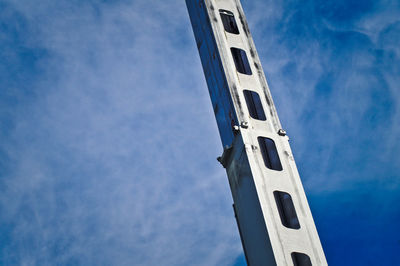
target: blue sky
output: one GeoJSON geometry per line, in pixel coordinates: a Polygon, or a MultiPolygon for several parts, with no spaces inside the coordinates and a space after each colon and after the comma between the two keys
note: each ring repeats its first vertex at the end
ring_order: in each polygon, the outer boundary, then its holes
{"type": "MultiPolygon", "coordinates": [[[[218,133],[184,1],[100,1],[0,0],[0,265],[244,265],[243,254],[231,206],[232,201],[225,172],[215,159],[222,151],[218,133]]],[[[400,218],[400,122],[400,3],[396,1],[359,1],[353,0],[299,1],[242,0],[243,6],[283,125],[291,138],[291,144],[326,255],[330,265],[400,265],[400,230],[397,225],[400,218]]]]}

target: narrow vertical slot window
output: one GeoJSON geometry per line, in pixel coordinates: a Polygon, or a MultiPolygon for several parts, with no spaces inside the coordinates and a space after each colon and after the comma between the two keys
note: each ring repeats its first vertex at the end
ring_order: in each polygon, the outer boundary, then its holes
{"type": "Polygon", "coordinates": [[[258,137],[258,140],[263,159],[266,167],[272,170],[274,170],[281,171],[282,169],[281,161],[280,161],[276,146],[273,140],[268,138],[262,137],[258,137]]]}
{"type": "Polygon", "coordinates": [[[222,22],[224,26],[225,31],[226,31],[233,34],[239,34],[239,32],[235,19],[234,15],[232,12],[225,10],[221,9],[219,10],[222,22]]]}
{"type": "Polygon", "coordinates": [[[236,68],[238,72],[243,74],[250,75],[252,74],[247,56],[245,51],[241,49],[237,48],[231,48],[231,52],[233,57],[236,68]]]}
{"type": "Polygon", "coordinates": [[[286,227],[293,229],[299,229],[300,227],[299,221],[296,212],[292,199],[292,198],[289,193],[278,191],[274,191],[274,195],[279,213],[281,220],[282,224],[286,227]]]}
{"type": "Polygon", "coordinates": [[[311,260],[310,260],[309,256],[303,253],[294,252],[291,254],[294,265],[295,266],[312,266],[311,260]]]}
{"type": "Polygon", "coordinates": [[[262,106],[261,100],[259,96],[256,92],[248,90],[244,90],[244,94],[249,113],[252,118],[265,121],[266,117],[262,106]]]}

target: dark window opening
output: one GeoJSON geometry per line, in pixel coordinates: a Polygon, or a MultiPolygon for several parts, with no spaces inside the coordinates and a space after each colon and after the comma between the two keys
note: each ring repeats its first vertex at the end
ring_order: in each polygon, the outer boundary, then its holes
{"type": "Polygon", "coordinates": [[[260,97],[259,96],[256,92],[248,90],[244,90],[244,94],[249,113],[252,118],[260,120],[266,120],[266,117],[262,106],[260,97]]]}
{"type": "Polygon", "coordinates": [[[281,161],[280,161],[276,146],[273,140],[268,138],[262,137],[258,137],[258,140],[263,159],[266,167],[272,170],[274,170],[281,171],[282,169],[281,161]]]}
{"type": "Polygon", "coordinates": [[[233,34],[239,34],[239,31],[236,23],[235,18],[233,13],[229,11],[220,9],[221,10],[219,10],[222,22],[224,26],[225,31],[226,31],[233,34]]]}
{"type": "Polygon", "coordinates": [[[299,221],[296,212],[292,199],[292,198],[289,193],[278,191],[274,191],[274,195],[278,209],[282,224],[286,227],[293,229],[299,229],[300,227],[299,221]]]}
{"type": "Polygon", "coordinates": [[[291,254],[294,265],[295,266],[312,266],[311,260],[310,259],[308,255],[302,253],[294,252],[291,254]]]}
{"type": "Polygon", "coordinates": [[[238,72],[243,74],[250,75],[252,74],[250,67],[249,62],[247,58],[246,53],[244,50],[236,48],[231,48],[231,52],[235,63],[236,68],[238,72]]]}

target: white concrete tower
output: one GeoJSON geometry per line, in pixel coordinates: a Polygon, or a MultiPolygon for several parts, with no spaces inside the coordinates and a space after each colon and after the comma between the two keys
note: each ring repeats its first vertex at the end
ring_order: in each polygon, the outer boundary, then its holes
{"type": "Polygon", "coordinates": [[[211,98],[224,150],[222,156],[217,158],[226,169],[234,202],[233,206],[247,263],[251,266],[293,266],[328,265],[325,257],[289,144],[286,132],[282,129],[245,17],[239,0],[186,0],[187,5],[211,98]]]}

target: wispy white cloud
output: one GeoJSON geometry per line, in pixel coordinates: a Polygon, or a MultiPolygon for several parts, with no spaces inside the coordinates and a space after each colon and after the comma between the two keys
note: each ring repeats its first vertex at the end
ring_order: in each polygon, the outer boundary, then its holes
{"type": "Polygon", "coordinates": [[[376,264],[395,265],[399,263],[395,251],[398,247],[399,231],[393,232],[390,225],[392,221],[398,219],[399,208],[395,207],[400,189],[399,158],[395,155],[400,151],[399,130],[400,92],[399,87],[400,81],[398,76],[400,61],[398,44],[399,40],[399,4],[395,1],[287,1],[276,3],[269,1],[256,1],[248,4],[248,18],[282,123],[291,137],[293,150],[328,259],[331,265],[361,265],[376,264]],[[373,240],[375,244],[369,247],[363,244],[373,240]],[[270,15],[267,19],[258,10],[270,15]]]}
{"type": "MultiPolygon", "coordinates": [[[[3,1],[0,5],[0,21],[4,21],[0,35],[0,124],[0,221],[2,237],[0,241],[0,264],[42,265],[67,264],[102,265],[231,265],[242,250],[230,204],[231,200],[225,173],[214,159],[222,150],[184,1],[141,1],[100,1],[39,1],[3,1]]],[[[345,255],[348,246],[332,244],[343,240],[350,231],[354,233],[353,241],[364,242],[363,235],[369,237],[388,249],[395,248],[396,233],[389,234],[385,225],[396,218],[395,202],[399,189],[398,160],[399,142],[399,47],[399,7],[396,1],[339,2],[251,1],[242,0],[282,123],[291,137],[294,152],[328,257],[333,262],[345,255]],[[339,15],[354,2],[354,14],[339,15]],[[332,227],[341,227],[340,234],[331,232],[332,227]],[[379,233],[387,239],[373,238],[379,233]],[[376,233],[365,231],[372,227],[376,233]]]]}
{"type": "Polygon", "coordinates": [[[180,1],[153,4],[146,1],[108,3],[96,2],[79,3],[43,1],[37,6],[25,0],[17,3],[7,2],[6,8],[17,17],[12,22],[24,21],[25,33],[17,42],[22,43],[31,53],[39,49],[46,55],[36,58],[37,76],[28,88],[18,84],[6,90],[18,101],[5,103],[4,113],[12,113],[12,125],[1,144],[2,158],[10,164],[1,177],[2,191],[0,198],[1,223],[8,226],[5,239],[1,243],[1,260],[3,264],[47,265],[62,264],[105,265],[230,265],[241,251],[240,243],[231,208],[230,193],[223,168],[214,160],[222,151],[199,60],[184,3],[180,1]]]}
{"type": "MultiPolygon", "coordinates": [[[[257,44],[276,104],[284,126],[288,127],[300,164],[310,164],[315,173],[303,177],[310,190],[335,189],[343,185],[347,186],[361,178],[366,178],[360,176],[349,179],[345,176],[332,179],[321,177],[332,175],[332,162],[339,163],[342,168],[346,163],[337,159],[357,160],[361,158],[362,142],[370,141],[374,145],[381,145],[380,155],[372,154],[374,150],[363,150],[373,160],[388,161],[389,154],[399,150],[397,138],[399,127],[395,121],[399,111],[398,75],[393,71],[398,65],[398,46],[391,44],[397,42],[398,34],[397,24],[399,11],[398,4],[394,1],[364,2],[360,3],[343,1],[322,3],[318,1],[309,1],[305,3],[289,1],[276,4],[269,1],[257,1],[248,5],[255,9],[249,10],[248,20],[257,44]],[[271,15],[264,19],[261,13],[254,10],[262,10],[271,15]],[[382,136],[383,141],[377,138],[378,134],[382,136]],[[382,41],[382,36],[386,36],[386,40],[382,41]],[[377,135],[371,134],[372,129],[377,135]],[[346,139],[351,142],[344,143],[346,139]]],[[[365,164],[371,163],[366,159],[365,164]]]]}

